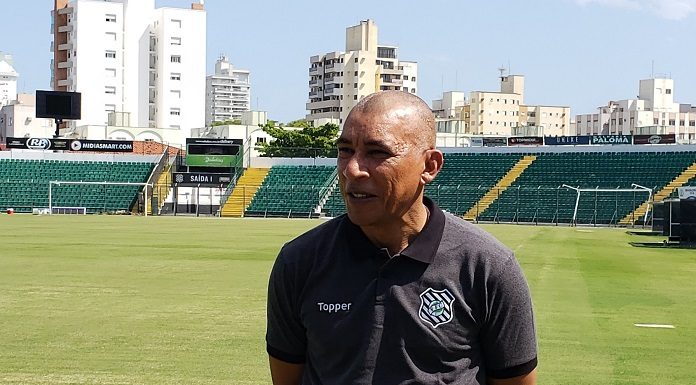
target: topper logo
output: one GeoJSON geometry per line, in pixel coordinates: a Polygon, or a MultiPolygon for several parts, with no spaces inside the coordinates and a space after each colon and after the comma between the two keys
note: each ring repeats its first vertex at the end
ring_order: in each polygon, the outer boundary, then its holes
{"type": "Polygon", "coordinates": [[[45,150],[49,149],[51,145],[50,141],[49,139],[41,138],[29,138],[26,143],[26,147],[30,149],[45,150]]]}

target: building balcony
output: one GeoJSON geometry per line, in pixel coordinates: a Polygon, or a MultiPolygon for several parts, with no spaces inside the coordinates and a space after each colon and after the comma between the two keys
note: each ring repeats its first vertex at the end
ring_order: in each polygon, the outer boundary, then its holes
{"type": "Polygon", "coordinates": [[[318,98],[322,97],[323,94],[322,91],[310,91],[309,94],[309,98],[318,98]]]}
{"type": "Polygon", "coordinates": [[[71,61],[67,61],[63,62],[59,62],[58,64],[58,68],[63,69],[68,68],[72,68],[73,66],[73,62],[71,61]]]}
{"type": "Polygon", "coordinates": [[[335,87],[334,88],[326,89],[324,90],[324,94],[325,96],[336,95],[340,95],[341,93],[341,88],[335,87]]]}
{"type": "Polygon", "coordinates": [[[343,79],[343,77],[341,76],[332,76],[334,77],[325,78],[325,83],[342,83],[343,79]]]}
{"type": "Polygon", "coordinates": [[[73,44],[71,43],[64,43],[66,44],[61,44],[58,46],[58,50],[61,51],[65,51],[70,50],[73,48],[73,44]]]}
{"type": "Polygon", "coordinates": [[[312,75],[319,75],[320,73],[321,67],[310,67],[309,70],[309,74],[312,75]]]}
{"type": "Polygon", "coordinates": [[[73,85],[73,83],[71,79],[64,79],[58,81],[58,86],[61,87],[68,87],[73,85]]]}
{"type": "Polygon", "coordinates": [[[310,102],[306,103],[306,110],[310,111],[312,110],[328,108],[336,107],[336,108],[340,107],[340,101],[338,100],[323,100],[325,101],[310,102]]]}
{"type": "Polygon", "coordinates": [[[73,13],[74,8],[69,6],[62,8],[58,10],[58,14],[61,15],[65,15],[73,13]]]}
{"type": "Polygon", "coordinates": [[[312,79],[314,80],[310,80],[309,83],[310,87],[311,85],[315,85],[319,84],[319,79],[312,79]]]}
{"type": "Polygon", "coordinates": [[[69,25],[67,25],[59,26],[58,31],[60,33],[70,32],[73,31],[73,25],[71,24],[69,25]]]}

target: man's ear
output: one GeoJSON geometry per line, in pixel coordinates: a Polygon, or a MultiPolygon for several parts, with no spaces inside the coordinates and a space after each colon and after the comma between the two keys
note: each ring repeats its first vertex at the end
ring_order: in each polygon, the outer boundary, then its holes
{"type": "Polygon", "coordinates": [[[426,151],[424,169],[421,175],[421,181],[423,184],[427,184],[433,181],[443,166],[444,160],[443,154],[440,150],[436,149],[431,149],[426,151]]]}

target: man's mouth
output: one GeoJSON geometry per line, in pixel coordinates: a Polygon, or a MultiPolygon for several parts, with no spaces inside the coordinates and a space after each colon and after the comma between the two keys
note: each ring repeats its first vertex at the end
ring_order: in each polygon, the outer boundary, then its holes
{"type": "Polygon", "coordinates": [[[366,199],[370,198],[375,197],[375,195],[367,193],[361,192],[349,192],[348,194],[351,198],[358,199],[366,199]]]}

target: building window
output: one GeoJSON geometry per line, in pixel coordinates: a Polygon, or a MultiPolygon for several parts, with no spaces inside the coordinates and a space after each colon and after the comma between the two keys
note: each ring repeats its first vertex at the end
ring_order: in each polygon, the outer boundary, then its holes
{"type": "Polygon", "coordinates": [[[112,86],[106,86],[105,89],[105,93],[108,94],[115,94],[116,92],[116,88],[112,86]]]}
{"type": "Polygon", "coordinates": [[[674,119],[670,119],[669,121],[669,125],[672,126],[676,125],[675,124],[675,120],[674,119]]]}
{"type": "Polygon", "coordinates": [[[181,97],[181,91],[179,90],[171,90],[171,94],[173,98],[180,99],[181,97]]]}
{"type": "Polygon", "coordinates": [[[415,82],[416,81],[416,77],[414,76],[410,79],[415,82]]]}
{"type": "Polygon", "coordinates": [[[182,24],[182,21],[179,19],[171,19],[171,21],[174,27],[177,28],[181,28],[182,24]]]}
{"type": "Polygon", "coordinates": [[[105,17],[105,21],[108,22],[116,22],[116,15],[114,14],[106,14],[105,17]]]}
{"type": "Polygon", "coordinates": [[[170,115],[179,116],[180,116],[180,108],[171,108],[170,111],[170,115]]]}
{"type": "Polygon", "coordinates": [[[105,106],[105,110],[107,113],[111,113],[115,112],[115,109],[117,107],[113,104],[106,104],[105,106]]]}
{"type": "Polygon", "coordinates": [[[267,143],[267,141],[265,137],[257,137],[256,140],[255,144],[263,144],[267,143]]]}
{"type": "Polygon", "coordinates": [[[171,45],[174,46],[180,46],[181,44],[181,37],[171,37],[171,45]]]}
{"type": "Polygon", "coordinates": [[[357,95],[354,95],[354,100],[357,100],[357,95]]]}
{"type": "Polygon", "coordinates": [[[689,122],[689,126],[694,127],[696,126],[696,121],[692,120],[689,122]]]}
{"type": "Polygon", "coordinates": [[[108,78],[115,78],[116,76],[116,69],[110,68],[106,68],[105,70],[107,79],[108,78]]]}
{"type": "Polygon", "coordinates": [[[409,80],[409,76],[408,75],[404,75],[403,79],[405,80],[409,80]]]}
{"type": "Polygon", "coordinates": [[[115,42],[117,40],[115,32],[107,32],[105,33],[106,37],[106,40],[109,41],[113,41],[115,42]]]}
{"type": "Polygon", "coordinates": [[[181,80],[181,74],[179,73],[171,73],[170,78],[170,80],[179,81],[181,80]]]}
{"type": "Polygon", "coordinates": [[[414,94],[416,93],[416,89],[415,88],[411,88],[411,93],[415,93],[414,94]]]}
{"type": "Polygon", "coordinates": [[[105,56],[106,58],[115,59],[116,57],[116,51],[108,50],[106,51],[105,52],[105,56]]]}
{"type": "Polygon", "coordinates": [[[179,55],[171,55],[170,60],[173,63],[181,63],[181,56],[179,55]]]}
{"type": "Polygon", "coordinates": [[[357,56],[354,60],[355,63],[358,63],[358,59],[357,56]]]}
{"type": "Polygon", "coordinates": [[[672,92],[672,90],[670,89],[666,89],[666,94],[671,94],[672,92]]]}

